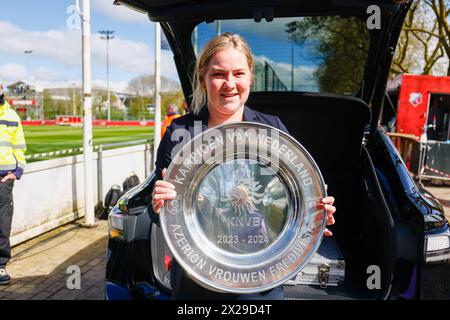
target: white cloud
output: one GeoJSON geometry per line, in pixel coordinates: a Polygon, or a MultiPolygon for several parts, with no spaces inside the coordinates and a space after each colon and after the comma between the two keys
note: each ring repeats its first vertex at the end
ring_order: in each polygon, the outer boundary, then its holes
{"type": "MultiPolygon", "coordinates": [[[[53,70],[50,70],[44,67],[39,67],[31,73],[28,73],[24,65],[11,63],[0,66],[0,78],[5,86],[9,85],[17,81],[21,80],[37,86],[42,89],[51,88],[72,88],[73,86],[81,88],[81,80],[69,80],[62,74],[53,70]]],[[[125,80],[121,81],[110,81],[109,86],[112,91],[124,93],[128,92],[128,81],[125,80]]],[[[91,81],[92,89],[107,89],[107,83],[105,79],[93,78],[91,81]]]]}
{"type": "MultiPolygon", "coordinates": [[[[68,66],[77,66],[81,65],[81,35],[79,31],[69,30],[51,30],[43,32],[36,32],[21,29],[8,22],[0,21],[0,39],[3,43],[8,42],[8,46],[0,46],[0,52],[11,54],[23,54],[25,50],[33,50],[31,57],[42,57],[57,60],[68,66]]],[[[142,42],[138,42],[126,40],[117,37],[110,41],[110,64],[128,71],[137,72],[142,69],[148,69],[151,65],[153,56],[148,45],[142,42]]],[[[93,63],[103,63],[105,59],[106,49],[104,40],[101,40],[97,35],[91,34],[91,55],[93,63]]]]}
{"type": "Polygon", "coordinates": [[[36,69],[32,75],[32,79],[37,82],[47,82],[51,83],[64,81],[65,77],[60,73],[50,70],[44,67],[40,67],[36,69]]]}
{"type": "Polygon", "coordinates": [[[150,21],[148,17],[145,13],[138,12],[132,9],[122,5],[113,5],[113,0],[94,0],[91,4],[91,10],[99,12],[107,16],[116,20],[136,23],[144,23],[148,25],[150,21]]]}
{"type": "MultiPolygon", "coordinates": [[[[153,61],[153,55],[148,45],[142,42],[136,42],[128,40],[124,40],[118,37],[111,40],[109,40],[109,51],[110,67],[112,66],[119,67],[127,71],[139,73],[144,72],[152,67],[153,61]]],[[[98,37],[93,37],[91,43],[92,59],[97,63],[102,64],[106,64],[106,45],[104,40],[102,40],[98,37]]]]}
{"type": "MultiPolygon", "coordinates": [[[[128,89],[128,82],[124,81],[117,81],[119,82],[114,81],[110,81],[110,90],[113,91],[124,93],[128,92],[127,87],[128,89]]],[[[101,79],[96,79],[92,81],[92,84],[94,88],[102,88],[106,89],[107,87],[107,83],[105,80],[101,79]]]]}
{"type": "MultiPolygon", "coordinates": [[[[78,80],[68,80],[58,72],[42,67],[37,68],[33,73],[28,73],[25,66],[11,63],[0,66],[0,78],[6,86],[20,80],[21,80],[37,85],[42,88],[62,88],[66,87],[71,88],[75,85],[77,87],[81,87],[81,82],[78,80]]],[[[112,91],[127,92],[128,85],[128,81],[110,81],[109,87],[112,91]]],[[[107,88],[107,84],[106,80],[94,78],[91,82],[93,88],[107,88]]]]}
{"type": "MultiPolygon", "coordinates": [[[[0,21],[0,43],[8,43],[0,47],[0,53],[23,56],[25,50],[33,50],[28,60],[32,60],[34,65],[42,58],[62,63],[65,67],[80,68],[81,74],[81,32],[76,30],[52,30],[40,32],[25,30],[5,21],[0,21]]],[[[154,72],[154,51],[145,42],[131,41],[117,37],[110,41],[109,57],[110,61],[110,70],[119,69],[134,74],[133,76],[154,72]]],[[[94,34],[91,38],[91,54],[92,64],[106,65],[106,42],[94,34]]],[[[27,70],[22,66],[18,69],[18,65],[5,65],[3,72],[9,77],[16,73],[16,81],[22,79],[45,78],[44,69],[36,69],[34,76],[27,77],[27,70]]],[[[173,79],[178,79],[171,52],[162,51],[162,61],[161,66],[162,74],[173,79]]],[[[55,77],[57,73],[53,73],[46,76],[55,77]]]]}
{"type": "Polygon", "coordinates": [[[0,66],[0,78],[3,78],[4,84],[8,85],[21,80],[33,84],[37,85],[43,88],[54,87],[63,87],[77,81],[69,81],[65,80],[65,77],[58,72],[48,69],[44,67],[39,67],[32,72],[28,72],[25,66],[18,64],[11,63],[0,66]]]}
{"type": "Polygon", "coordinates": [[[13,63],[9,63],[2,66],[0,66],[0,77],[3,81],[5,85],[8,85],[13,82],[27,79],[28,72],[27,72],[26,68],[22,65],[17,64],[13,63]]]}
{"type": "Polygon", "coordinates": [[[23,55],[25,50],[32,50],[32,56],[44,57],[61,61],[68,65],[78,64],[81,63],[80,54],[81,50],[80,45],[81,41],[79,32],[67,30],[61,31],[55,30],[51,30],[44,32],[39,32],[24,30],[16,26],[9,22],[4,21],[0,21],[0,42],[9,44],[0,47],[0,52],[10,54],[19,55],[23,55]]]}

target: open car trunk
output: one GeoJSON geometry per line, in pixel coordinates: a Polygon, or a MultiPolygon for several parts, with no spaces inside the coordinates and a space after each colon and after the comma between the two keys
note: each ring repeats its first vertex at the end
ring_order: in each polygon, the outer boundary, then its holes
{"type": "MultiPolygon", "coordinates": [[[[346,282],[344,287],[324,289],[308,286],[286,287],[286,298],[326,299],[351,298],[383,298],[388,296],[395,259],[395,239],[393,233],[393,221],[382,194],[369,154],[363,145],[364,128],[370,121],[370,111],[367,105],[360,99],[339,95],[330,95],[287,92],[260,92],[252,94],[248,104],[254,109],[279,116],[290,132],[310,153],[318,165],[328,186],[327,193],[335,197],[335,205],[337,210],[335,214],[336,224],[330,228],[343,254],[346,265],[346,282]],[[381,272],[380,287],[370,290],[367,285],[369,277],[373,275],[372,266],[377,266],[381,272]]],[[[375,279],[371,278],[368,283],[373,284],[375,279]]]]}
{"type": "MultiPolygon", "coordinates": [[[[147,13],[152,21],[159,21],[173,53],[182,89],[189,104],[193,90],[191,85],[196,58],[193,42],[194,26],[210,38],[216,33],[211,28],[212,22],[221,20],[221,32],[230,31],[246,36],[255,57],[265,58],[266,63],[259,66],[260,73],[254,77],[264,82],[259,88],[256,80],[247,105],[258,111],[279,116],[292,135],[305,147],[317,163],[328,186],[328,194],[335,196],[336,223],[331,229],[345,260],[345,285],[323,289],[307,286],[286,286],[286,298],[296,299],[387,298],[390,292],[395,261],[396,243],[393,231],[394,224],[380,187],[375,169],[363,142],[365,128],[369,125],[373,134],[378,124],[378,119],[393,52],[405,16],[411,1],[383,0],[340,1],[336,0],[305,1],[291,0],[284,1],[258,0],[254,1],[147,0],[116,0],[115,2],[127,5],[147,13]],[[322,17],[317,21],[329,27],[322,33],[316,30],[307,34],[308,42],[300,49],[295,47],[297,36],[289,37],[285,34],[293,23],[305,22],[308,17],[322,17]],[[324,87],[309,88],[307,70],[323,70],[328,65],[317,63],[325,52],[308,51],[317,44],[325,44],[333,66],[339,66],[328,73],[330,77],[320,82],[315,72],[308,75],[324,87]],[[339,42],[327,43],[317,35],[328,35],[327,30],[337,28],[345,34],[345,44],[339,42]],[[367,24],[369,16],[368,7],[375,4],[380,10],[380,27],[369,29],[367,24]],[[289,64],[293,65],[288,75],[282,67],[289,64]],[[304,93],[306,92],[338,92],[343,94],[304,93]],[[352,87],[338,86],[348,82],[354,83],[352,87]],[[298,69],[300,77],[295,78],[293,69],[298,69]],[[301,54],[294,60],[294,51],[301,54]],[[348,48],[339,54],[339,48],[348,48]],[[370,100],[371,108],[366,104],[370,100]]],[[[161,269],[159,277],[161,284],[168,283],[165,261],[164,237],[160,234],[153,238],[152,247],[161,269]]]]}
{"type": "MultiPolygon", "coordinates": [[[[383,197],[370,156],[363,144],[364,129],[370,120],[370,112],[368,106],[360,99],[338,95],[330,95],[284,92],[261,92],[251,94],[248,105],[259,111],[279,116],[290,132],[308,151],[312,155],[319,167],[328,186],[328,194],[335,196],[336,216],[336,224],[330,228],[345,259],[345,284],[336,287],[330,286],[323,289],[318,286],[308,285],[285,286],[285,299],[380,299],[387,298],[390,291],[395,260],[395,238],[393,232],[393,220],[383,197]],[[375,268],[380,271],[379,278],[374,272],[375,268]]],[[[155,226],[152,233],[152,247],[156,277],[161,287],[168,287],[170,282],[167,270],[167,256],[171,254],[166,247],[162,232],[155,226]]]]}

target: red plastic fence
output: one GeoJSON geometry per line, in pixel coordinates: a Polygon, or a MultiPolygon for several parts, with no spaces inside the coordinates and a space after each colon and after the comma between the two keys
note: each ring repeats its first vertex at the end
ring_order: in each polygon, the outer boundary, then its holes
{"type": "MultiPolygon", "coordinates": [[[[154,121],[117,121],[97,120],[93,120],[93,126],[154,126],[154,121]]],[[[34,120],[32,121],[22,121],[22,125],[27,126],[31,126],[54,125],[67,125],[82,124],[82,121],[73,121],[67,120],[69,121],[46,120],[34,120]]],[[[76,120],[78,119],[73,119],[76,120]]]]}

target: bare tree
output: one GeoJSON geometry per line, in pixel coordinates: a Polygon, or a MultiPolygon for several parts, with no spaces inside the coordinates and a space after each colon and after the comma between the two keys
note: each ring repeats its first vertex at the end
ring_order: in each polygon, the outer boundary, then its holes
{"type": "MultiPolygon", "coordinates": [[[[154,79],[154,75],[146,74],[148,75],[142,75],[134,78],[129,81],[128,87],[129,91],[138,96],[147,97],[153,95],[155,86],[154,79]]],[[[161,90],[164,92],[174,92],[180,90],[180,86],[178,82],[169,78],[165,77],[161,77],[161,90]]]]}
{"type": "MultiPolygon", "coordinates": [[[[447,61],[450,57],[450,28],[448,20],[448,16],[450,12],[450,2],[443,0],[424,0],[424,3],[428,5],[432,10],[435,14],[436,22],[438,26],[437,30],[433,30],[427,33],[430,37],[436,37],[443,48],[447,57],[447,61]]],[[[447,67],[447,76],[450,76],[450,62],[447,67]]]]}
{"type": "Polygon", "coordinates": [[[391,78],[402,73],[411,73],[430,74],[442,72],[442,62],[441,58],[445,56],[443,44],[438,37],[438,30],[442,27],[427,3],[422,1],[415,1],[412,5],[406,17],[394,57],[391,72],[391,78]]]}

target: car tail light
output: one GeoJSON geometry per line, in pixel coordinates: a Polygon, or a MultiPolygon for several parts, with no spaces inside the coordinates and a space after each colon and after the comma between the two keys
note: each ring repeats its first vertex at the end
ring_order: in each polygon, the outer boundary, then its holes
{"type": "Polygon", "coordinates": [[[438,236],[436,237],[429,237],[427,243],[427,251],[433,251],[446,249],[450,247],[450,238],[447,236],[438,236]]]}
{"type": "Polygon", "coordinates": [[[108,217],[109,221],[109,236],[111,239],[113,238],[125,240],[126,221],[125,216],[126,218],[126,214],[119,213],[115,213],[111,212],[108,217]]]}
{"type": "Polygon", "coordinates": [[[445,232],[447,233],[436,235],[430,235],[426,237],[426,241],[425,246],[426,250],[425,257],[425,263],[442,263],[447,262],[450,258],[450,232],[445,232]]]}

